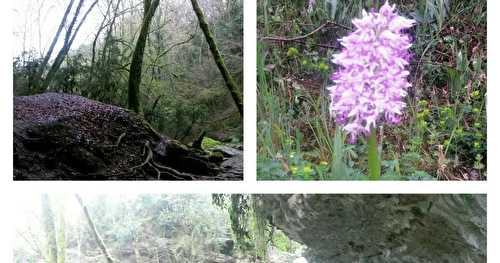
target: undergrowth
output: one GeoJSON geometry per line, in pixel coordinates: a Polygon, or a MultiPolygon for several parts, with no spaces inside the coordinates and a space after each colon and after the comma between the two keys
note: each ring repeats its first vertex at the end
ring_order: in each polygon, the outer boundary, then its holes
{"type": "MultiPolygon", "coordinates": [[[[258,31],[259,37],[257,51],[258,117],[257,131],[258,153],[257,177],[261,180],[365,180],[367,171],[366,144],[361,140],[355,144],[348,144],[342,128],[336,126],[328,111],[329,99],[326,88],[331,85],[329,75],[336,69],[330,61],[332,54],[339,52],[341,48],[337,40],[350,32],[352,18],[359,17],[363,9],[378,8],[385,1],[345,1],[317,0],[313,8],[309,8],[308,1],[267,0],[258,2],[258,31]],[[272,39],[268,37],[288,38],[305,35],[329,21],[334,21],[317,32],[304,38],[292,41],[272,39]]],[[[404,1],[390,1],[402,15],[417,20],[417,25],[410,30],[413,41],[409,80],[412,85],[405,100],[407,105],[401,125],[384,128],[378,135],[382,154],[382,180],[485,180],[486,174],[486,0],[460,1],[432,0],[404,1]]]]}

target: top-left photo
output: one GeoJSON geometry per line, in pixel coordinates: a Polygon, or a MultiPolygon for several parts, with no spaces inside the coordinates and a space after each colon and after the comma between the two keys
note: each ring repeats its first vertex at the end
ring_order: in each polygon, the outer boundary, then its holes
{"type": "Polygon", "coordinates": [[[14,115],[13,140],[14,180],[243,180],[243,4],[241,0],[19,0],[12,2],[13,22],[13,71],[14,115]]]}

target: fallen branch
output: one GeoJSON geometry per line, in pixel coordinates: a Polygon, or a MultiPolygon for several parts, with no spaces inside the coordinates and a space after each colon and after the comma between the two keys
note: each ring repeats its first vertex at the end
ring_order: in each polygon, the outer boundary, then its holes
{"type": "MultiPolygon", "coordinates": [[[[283,42],[295,42],[302,45],[306,45],[309,44],[301,40],[295,40],[271,39],[266,39],[270,41],[282,43],[283,42]]],[[[338,49],[339,47],[331,45],[325,44],[309,43],[310,45],[320,47],[331,49],[338,49]]]]}
{"type": "Polygon", "coordinates": [[[346,26],[338,24],[338,23],[331,21],[327,21],[312,31],[304,35],[289,38],[283,37],[277,37],[271,36],[265,37],[261,37],[260,40],[280,41],[282,42],[291,41],[295,41],[304,39],[318,32],[325,27],[329,25],[333,25],[349,31],[353,29],[346,26]]]}

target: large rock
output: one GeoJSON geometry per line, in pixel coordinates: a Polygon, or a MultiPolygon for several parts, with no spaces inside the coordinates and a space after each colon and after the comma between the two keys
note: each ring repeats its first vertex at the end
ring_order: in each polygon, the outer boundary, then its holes
{"type": "Polygon", "coordinates": [[[242,180],[229,173],[224,173],[225,169],[211,159],[209,153],[189,147],[159,134],[141,117],[125,109],[95,101],[79,96],[57,93],[47,93],[39,95],[14,97],[14,180],[36,180],[71,179],[76,180],[115,179],[125,180],[136,179],[160,179],[193,180],[201,179],[242,180]]]}
{"type": "Polygon", "coordinates": [[[259,208],[267,213],[272,223],[279,227],[293,239],[304,244],[309,248],[307,254],[309,262],[440,262],[469,263],[486,262],[486,195],[261,195],[257,197],[259,208]]]}

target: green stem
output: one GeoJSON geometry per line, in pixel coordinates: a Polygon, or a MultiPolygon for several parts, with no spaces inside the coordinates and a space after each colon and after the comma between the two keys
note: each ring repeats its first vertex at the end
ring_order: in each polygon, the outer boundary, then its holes
{"type": "Polygon", "coordinates": [[[370,136],[368,138],[368,164],[369,176],[370,180],[379,180],[381,171],[380,162],[378,155],[377,144],[377,140],[376,129],[372,129],[370,136]]]}

